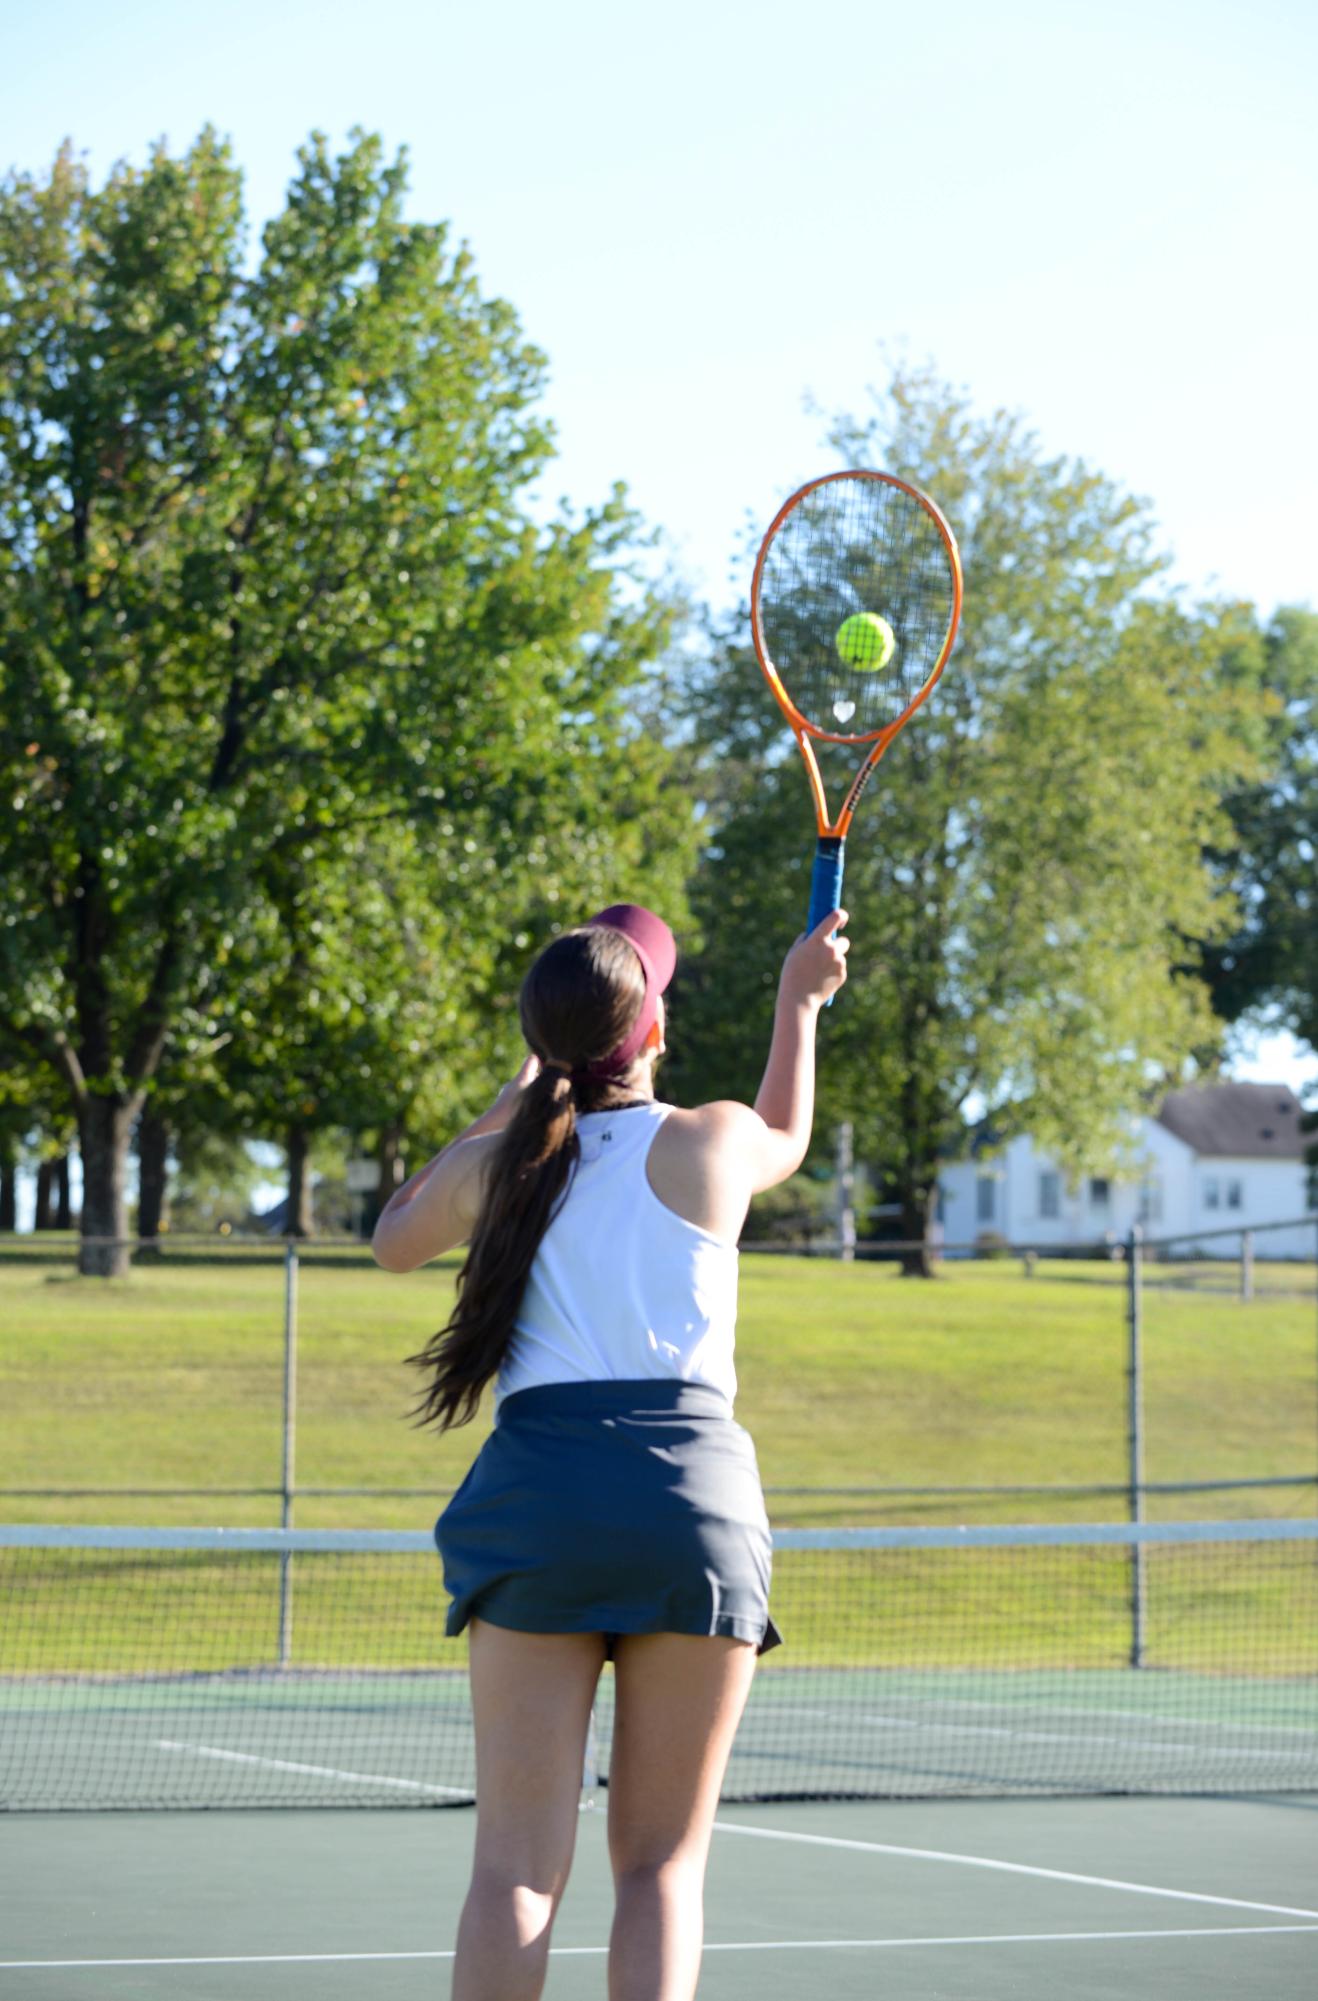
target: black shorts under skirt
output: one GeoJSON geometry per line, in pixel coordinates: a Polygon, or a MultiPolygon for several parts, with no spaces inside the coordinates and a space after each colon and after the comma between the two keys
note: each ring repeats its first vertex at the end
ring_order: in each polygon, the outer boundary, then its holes
{"type": "Polygon", "coordinates": [[[646,1379],[567,1382],[518,1391],[503,1399],[495,1428],[434,1528],[451,1603],[446,1632],[456,1636],[474,1615],[499,1626],[535,1633],[602,1632],[612,1648],[616,1635],[664,1632],[735,1637],[766,1652],[782,1640],[768,1613],[772,1544],[752,1441],[719,1391],[700,1384],[646,1379]]]}

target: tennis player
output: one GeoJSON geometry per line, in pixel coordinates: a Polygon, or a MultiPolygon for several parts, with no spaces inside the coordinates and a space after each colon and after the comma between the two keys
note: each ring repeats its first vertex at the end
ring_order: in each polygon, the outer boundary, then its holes
{"type": "Polygon", "coordinates": [[[373,1250],[387,1270],[409,1271],[462,1242],[470,1243],[451,1319],[414,1361],[426,1370],[420,1416],[442,1429],[468,1421],[493,1380],[497,1423],[435,1529],[451,1601],[448,1632],[468,1631],[477,1764],[476,1860],[457,1938],[453,2001],[531,2001],[543,1991],[553,1922],[571,1866],[591,1705],[605,1658],[614,1660],[615,1718],[608,1784],[608,1839],[617,1895],[607,1982],[610,2001],[691,2001],[702,1950],[704,1873],[717,1799],[758,1654],[779,1643],[768,1609],[771,1540],[752,1442],[733,1417],[737,1242],[752,1194],[787,1180],[805,1158],[813,1117],[815,1028],[820,1007],[845,981],[845,913],[835,912],[789,950],[782,969],[769,1055],[754,1109],[727,1100],[684,1111],[656,1101],[654,1083],[676,950],[668,925],[643,907],[621,903],[552,941],[529,968],[519,1008],[529,1056],[486,1113],[398,1191],[378,1220],[373,1250]]]}

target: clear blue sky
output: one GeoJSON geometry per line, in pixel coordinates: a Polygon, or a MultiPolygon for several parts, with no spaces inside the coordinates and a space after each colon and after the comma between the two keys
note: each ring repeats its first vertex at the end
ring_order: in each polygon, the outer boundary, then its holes
{"type": "Polygon", "coordinates": [[[358,123],[411,150],[413,212],[446,220],[472,245],[485,287],[509,298],[552,364],[549,403],[562,446],[549,489],[586,503],[622,477],[645,515],[665,529],[695,587],[719,601],[744,594],[747,522],[763,523],[792,484],[822,464],[821,421],[803,406],[860,410],[890,351],[932,362],[980,405],[1024,409],[1050,450],[1079,453],[1154,503],[1181,580],[1259,602],[1318,602],[1318,397],[1314,388],[1318,226],[1318,11],[1309,0],[1109,0],[1102,6],[1058,0],[949,0],[940,8],[851,0],[677,1],[642,9],[611,0],[315,0],[232,0],[210,8],[160,0],[49,0],[7,13],[0,98],[0,164],[42,170],[68,134],[99,173],[162,134],[180,148],[209,120],[233,140],[257,221],[278,207],[298,142],[315,126],[339,140],[358,123]]]}
{"type": "Polygon", "coordinates": [[[549,358],[562,450],[555,490],[596,498],[619,476],[682,549],[698,584],[722,598],[746,528],[821,461],[820,423],[802,409],[808,391],[827,409],[860,408],[889,348],[932,360],[979,403],[1025,409],[1051,449],[1080,453],[1155,503],[1182,576],[1273,604],[1318,598],[1312,543],[1318,515],[1318,396],[1314,392],[1318,207],[1318,11],[1309,0],[1124,0],[891,7],[882,0],[813,0],[809,6],[684,0],[646,9],[608,0],[369,0],[233,0],[214,8],[154,0],[52,0],[8,14],[0,104],[0,163],[42,168],[68,133],[99,171],[161,134],[180,147],[209,119],[233,139],[257,219],[279,206],[298,142],[315,125],[339,139],[357,122],[412,151],[414,212],[447,219],[472,245],[486,285],[510,299],[549,358]]]}

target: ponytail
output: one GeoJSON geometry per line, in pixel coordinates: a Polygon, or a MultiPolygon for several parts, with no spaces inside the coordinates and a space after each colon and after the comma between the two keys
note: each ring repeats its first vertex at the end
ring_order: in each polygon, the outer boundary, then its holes
{"type": "Polygon", "coordinates": [[[619,1045],[644,1000],[644,974],[634,952],[617,932],[596,928],[563,934],[534,963],[521,990],[521,1019],[528,1045],[541,1057],[542,1069],[524,1090],[492,1156],[480,1212],[457,1284],[455,1305],[448,1321],[408,1363],[429,1371],[429,1380],[413,1414],[419,1425],[433,1424],[441,1431],[468,1423],[475,1415],[485,1386],[497,1374],[513,1336],[516,1317],[540,1242],[569,1190],[580,1152],[577,1115],[631,1101],[621,1078],[591,1079],[587,1066],[619,1045]],[[571,1049],[573,1057],[547,1057],[546,1050],[571,1049]]]}
{"type": "Polygon", "coordinates": [[[415,1413],[419,1425],[434,1423],[442,1430],[467,1423],[476,1413],[483,1388],[500,1367],[538,1245],[567,1189],[580,1152],[571,1080],[560,1071],[542,1071],[525,1090],[493,1158],[486,1198],[457,1285],[457,1297],[449,1321],[410,1362],[434,1372],[415,1413]]]}

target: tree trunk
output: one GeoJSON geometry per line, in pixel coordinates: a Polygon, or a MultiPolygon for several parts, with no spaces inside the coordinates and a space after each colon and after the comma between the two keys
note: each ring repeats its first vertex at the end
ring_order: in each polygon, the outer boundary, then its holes
{"type": "Polygon", "coordinates": [[[901,1234],[903,1243],[909,1246],[900,1253],[902,1276],[935,1277],[929,1242],[936,1186],[911,1186],[899,1186],[897,1192],[901,1207],[901,1234]]]}
{"type": "Polygon", "coordinates": [[[378,1179],[375,1192],[363,1218],[364,1234],[369,1235],[373,1232],[375,1224],[399,1185],[402,1136],[402,1122],[394,1119],[382,1127],[377,1151],[378,1179]]]}
{"type": "Polygon", "coordinates": [[[149,1108],[143,1112],[138,1126],[137,1141],[139,1169],[138,1236],[157,1248],[162,1225],[166,1222],[168,1187],[168,1162],[169,1130],[166,1120],[159,1114],[149,1108]]]}
{"type": "Polygon", "coordinates": [[[34,1221],[34,1230],[43,1231],[53,1228],[53,1211],[54,1173],[55,1163],[51,1160],[44,1159],[39,1162],[37,1170],[34,1221]]]}
{"type": "Polygon", "coordinates": [[[127,1276],[131,1264],[126,1194],[127,1162],[134,1110],[115,1097],[90,1095],[79,1114],[79,1132],[84,1181],[79,1269],[83,1275],[103,1277],[127,1276]]]}
{"type": "Polygon", "coordinates": [[[17,1176],[16,1153],[12,1146],[6,1145],[0,1152],[0,1232],[11,1233],[16,1230],[17,1214],[17,1176]]]}
{"type": "Polygon", "coordinates": [[[288,1177],[285,1235],[296,1237],[310,1237],[314,1230],[314,1216],[309,1157],[310,1135],[305,1127],[291,1124],[287,1133],[288,1177]]]}
{"type": "Polygon", "coordinates": [[[61,1156],[56,1164],[55,1186],[56,1192],[56,1208],[55,1227],[60,1230],[69,1231],[73,1225],[70,1178],[70,1156],[66,1153],[61,1156]]]}

